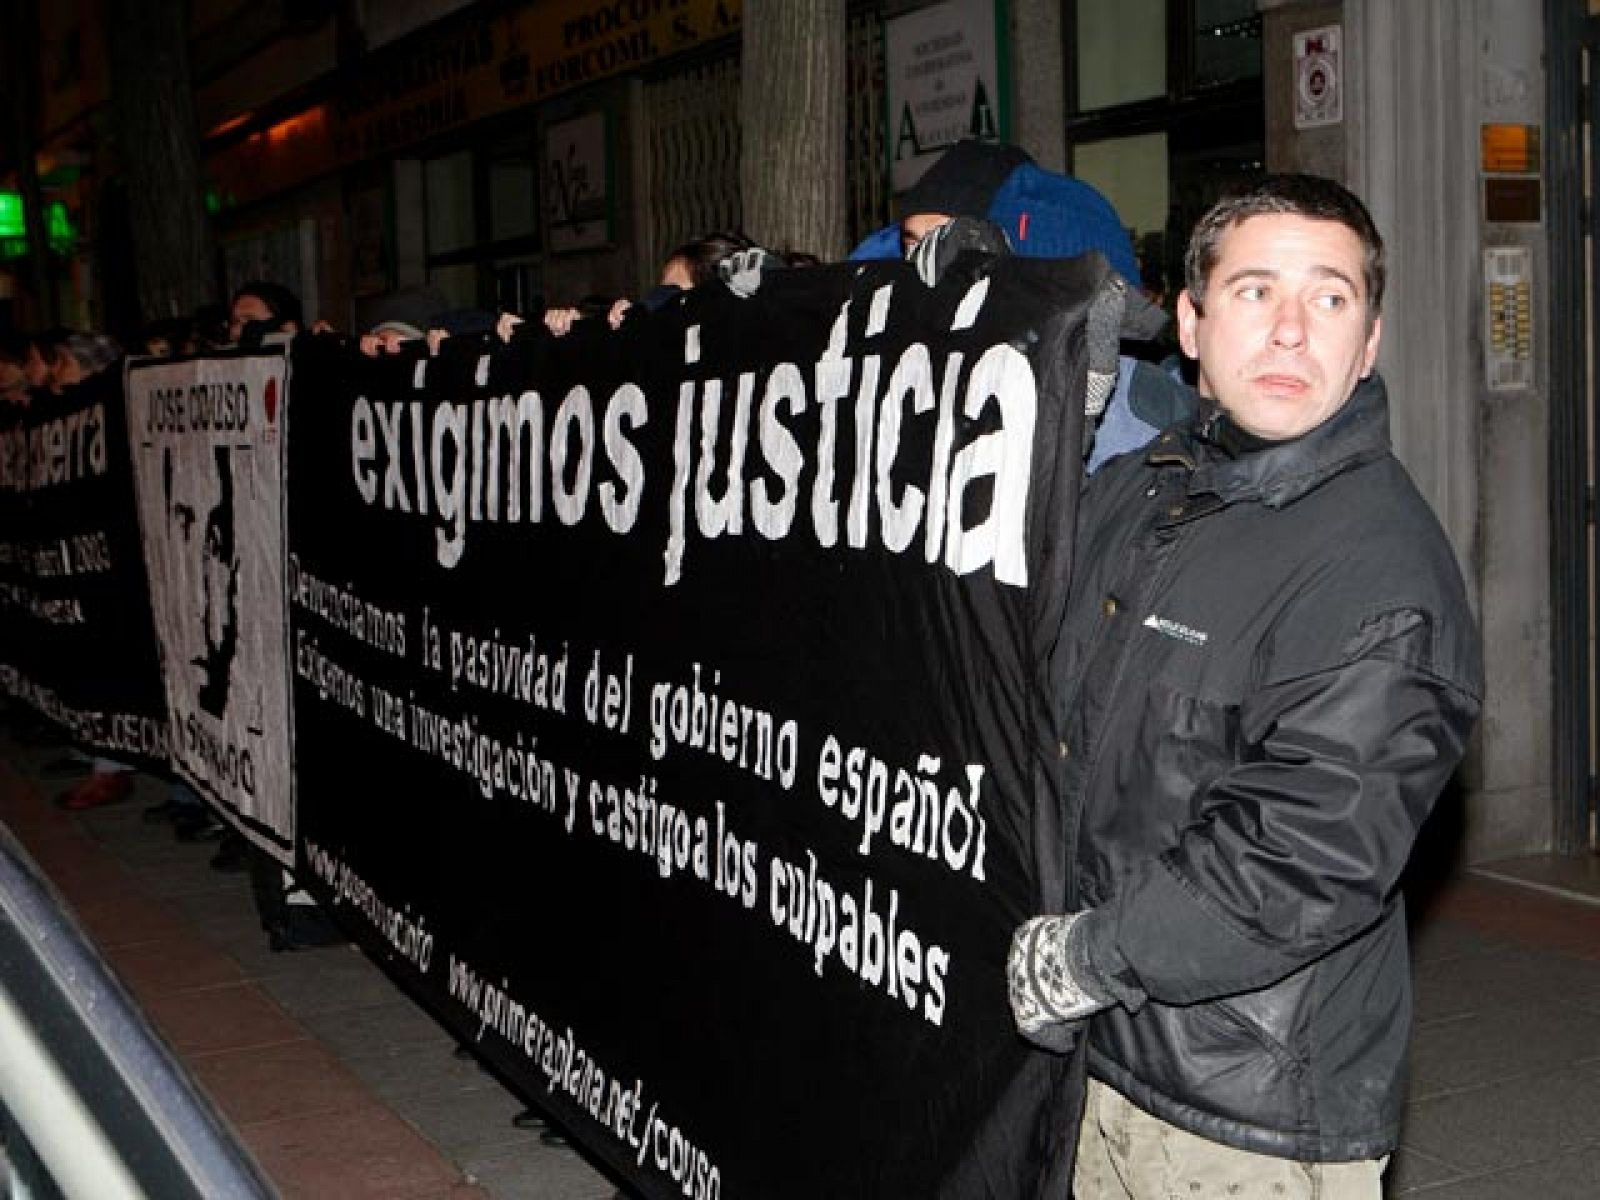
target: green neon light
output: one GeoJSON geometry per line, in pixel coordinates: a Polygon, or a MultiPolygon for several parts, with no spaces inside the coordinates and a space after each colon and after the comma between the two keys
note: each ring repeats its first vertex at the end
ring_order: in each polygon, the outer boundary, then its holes
{"type": "Polygon", "coordinates": [[[57,201],[46,205],[47,240],[52,247],[59,250],[70,249],[76,239],[76,232],[73,228],[65,204],[57,201]]]}
{"type": "MultiPolygon", "coordinates": [[[[0,257],[5,259],[23,257],[27,254],[26,225],[22,198],[18,192],[0,191],[0,257]]],[[[60,201],[51,201],[45,207],[46,242],[58,254],[69,255],[76,246],[78,234],[71,221],[66,205],[60,201]]]]}
{"type": "Polygon", "coordinates": [[[23,236],[25,232],[24,212],[20,193],[0,191],[0,238],[8,239],[23,236]]]}

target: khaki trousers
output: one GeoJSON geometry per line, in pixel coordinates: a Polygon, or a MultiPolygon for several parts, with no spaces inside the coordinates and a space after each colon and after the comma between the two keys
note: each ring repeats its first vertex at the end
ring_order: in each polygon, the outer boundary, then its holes
{"type": "Polygon", "coordinates": [[[1388,1159],[1339,1163],[1304,1163],[1232,1148],[1183,1131],[1139,1109],[1115,1090],[1090,1078],[1079,1138],[1074,1176],[1075,1200],[1377,1200],[1381,1197],[1381,1176],[1388,1159]]]}

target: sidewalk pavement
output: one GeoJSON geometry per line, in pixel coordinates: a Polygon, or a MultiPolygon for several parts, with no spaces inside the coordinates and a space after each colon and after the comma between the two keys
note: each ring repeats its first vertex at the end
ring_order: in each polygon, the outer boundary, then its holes
{"type": "Polygon", "coordinates": [[[510,1121],[525,1105],[474,1063],[457,1057],[453,1040],[361,953],[348,945],[273,954],[257,920],[246,873],[223,874],[208,866],[217,843],[178,844],[169,823],[143,821],[144,809],[167,798],[167,784],[140,774],[132,799],[78,816],[60,811],[50,801],[65,784],[39,782],[38,767],[61,751],[22,749],[0,737],[0,815],[67,901],[98,948],[285,1198],[315,1200],[611,1200],[618,1188],[572,1148],[545,1144],[536,1130],[518,1130],[510,1121]]]}
{"type": "MultiPolygon", "coordinates": [[[[129,801],[81,815],[62,813],[49,802],[60,785],[39,782],[38,766],[56,752],[24,749],[0,737],[0,817],[26,845],[171,1045],[229,1120],[283,1196],[359,1200],[610,1200],[617,1187],[577,1152],[510,1125],[521,1103],[480,1068],[455,1056],[452,1040],[360,953],[348,946],[273,954],[259,930],[245,877],[210,870],[211,844],[177,844],[169,825],[144,822],[143,809],[165,798],[166,785],[142,775],[129,801]]],[[[1449,878],[1414,914],[1417,1025],[1403,1143],[1386,1177],[1386,1196],[1424,1200],[1591,1200],[1600,1195],[1600,866],[1592,860],[1517,862],[1449,878]]]]}
{"type": "Polygon", "coordinates": [[[1400,1151],[1391,1169],[1387,1195],[1431,1200],[1591,1200],[1600,1195],[1600,892],[1595,858],[1561,861],[1545,858],[1495,865],[1450,880],[1416,918],[1414,936],[1416,1015],[1411,1082],[1400,1151]]]}

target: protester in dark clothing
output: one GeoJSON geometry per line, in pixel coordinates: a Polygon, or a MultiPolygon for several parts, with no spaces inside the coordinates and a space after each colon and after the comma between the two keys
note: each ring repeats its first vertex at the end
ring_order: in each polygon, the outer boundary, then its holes
{"type": "Polygon", "coordinates": [[[1130,236],[1112,204],[1096,189],[1084,181],[1039,167],[1025,151],[1007,144],[965,140],[948,149],[896,203],[901,220],[870,235],[849,256],[853,260],[905,257],[927,231],[958,217],[985,220],[1000,228],[1013,252],[1023,257],[1068,258],[1093,250],[1103,253],[1114,270],[1135,287],[1141,280],[1130,236]]]}
{"type": "MultiPolygon", "coordinates": [[[[750,238],[738,231],[720,231],[690,240],[673,249],[664,260],[658,285],[639,299],[637,305],[647,311],[655,311],[683,292],[715,282],[720,278],[720,269],[732,256],[759,248],[750,238]]],[[[570,330],[572,321],[588,315],[577,308],[549,310],[546,315],[546,325],[559,336],[570,330]]],[[[612,303],[606,315],[612,329],[618,328],[636,303],[624,297],[612,303]]]]}
{"type": "Polygon", "coordinates": [[[181,318],[165,318],[150,322],[144,330],[140,340],[144,354],[154,357],[170,357],[195,353],[197,347],[193,319],[181,318]]]}
{"type": "Polygon", "coordinates": [[[198,307],[192,317],[194,349],[199,353],[223,348],[230,344],[229,330],[231,317],[229,307],[218,302],[209,302],[198,307]]]}
{"type": "MultiPolygon", "coordinates": [[[[1063,257],[1098,251],[1132,285],[1140,280],[1132,242],[1114,207],[1092,185],[1042,169],[1020,148],[1004,144],[966,140],[947,150],[897,202],[901,222],[872,235],[851,254],[854,260],[903,256],[914,264],[922,280],[931,286],[955,259],[966,253],[995,254],[1015,253],[1025,257],[1063,257]]],[[[1085,470],[1091,473],[1115,456],[1145,446],[1160,429],[1192,411],[1192,400],[1172,370],[1123,355],[1109,399],[1085,414],[1095,419],[1087,437],[1085,470]]],[[[1142,337],[1155,338],[1167,322],[1158,310],[1130,292],[1130,303],[1143,312],[1130,324],[1146,327],[1142,337]]]]}
{"type": "Polygon", "coordinates": [[[360,351],[369,356],[397,353],[409,342],[427,341],[430,353],[436,352],[443,338],[460,335],[495,333],[497,324],[496,314],[480,309],[455,307],[435,288],[425,285],[405,288],[378,299],[367,312],[359,342],[360,351]]]}
{"type": "Polygon", "coordinates": [[[686,289],[703,286],[716,281],[720,264],[732,255],[752,248],[756,245],[748,236],[736,231],[719,231],[691,240],[674,249],[664,261],[661,283],[686,289]]]}
{"type": "Polygon", "coordinates": [[[107,334],[73,331],[67,333],[55,342],[50,367],[49,390],[58,394],[65,388],[78,384],[118,362],[122,356],[122,348],[107,334]]]}
{"type": "Polygon", "coordinates": [[[429,330],[435,327],[448,302],[435,288],[413,287],[403,289],[378,299],[367,314],[359,340],[360,352],[369,356],[398,352],[405,342],[424,340],[429,330]]]}
{"type": "Polygon", "coordinates": [[[228,332],[231,343],[247,344],[251,341],[259,342],[260,337],[268,333],[298,333],[303,325],[302,309],[298,297],[286,287],[274,282],[257,280],[245,283],[235,290],[230,303],[228,332]]]}
{"type": "Polygon", "coordinates": [[[1330,180],[1275,175],[1204,216],[1189,250],[1187,290],[1178,301],[1180,343],[1198,363],[1201,411],[1141,453],[1111,462],[1083,497],[1069,611],[1050,667],[1066,698],[1054,772],[1063,798],[1067,892],[1016,932],[1009,965],[1012,1004],[1021,1032],[1057,1052],[1086,1037],[1091,1084],[1079,1136],[1075,1194],[1081,1200],[1187,1194],[1218,1183],[1247,1195],[1375,1199],[1397,1136],[1410,1017],[1405,921],[1397,882],[1421,823],[1462,755],[1482,689],[1479,643],[1451,545],[1389,448],[1386,393],[1371,371],[1380,340],[1383,246],[1361,202],[1330,180]]]}

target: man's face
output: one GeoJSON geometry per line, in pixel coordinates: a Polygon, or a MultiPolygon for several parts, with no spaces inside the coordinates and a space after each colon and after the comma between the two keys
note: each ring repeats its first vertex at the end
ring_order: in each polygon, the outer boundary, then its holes
{"type": "Polygon", "coordinates": [[[179,556],[171,577],[184,582],[179,602],[185,606],[178,627],[183,643],[180,650],[183,663],[205,669],[225,638],[227,625],[237,618],[229,586],[236,581],[238,569],[237,555],[229,556],[224,551],[217,526],[222,498],[221,485],[215,471],[202,468],[174,472],[168,512],[171,552],[179,556]]]}
{"type": "Polygon", "coordinates": [[[1370,315],[1363,273],[1364,250],[1357,234],[1339,222],[1276,214],[1250,217],[1227,231],[1220,241],[1218,258],[1207,281],[1202,314],[1186,290],[1178,300],[1178,330],[1183,351],[1199,363],[1199,388],[1246,431],[1273,441],[1295,437],[1320,425],[1340,409],[1375,361],[1382,323],[1370,315]]]}
{"type": "Polygon", "coordinates": [[[258,296],[247,293],[241,295],[234,300],[230,313],[229,332],[230,341],[235,343],[239,341],[244,325],[251,321],[271,321],[273,316],[266,302],[258,296]]]}
{"type": "Polygon", "coordinates": [[[949,223],[953,218],[949,215],[941,213],[918,213],[905,217],[901,222],[901,251],[903,257],[909,254],[924,237],[935,229],[949,223]]]}

